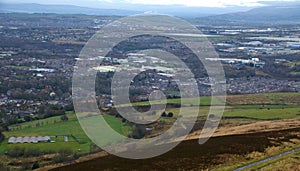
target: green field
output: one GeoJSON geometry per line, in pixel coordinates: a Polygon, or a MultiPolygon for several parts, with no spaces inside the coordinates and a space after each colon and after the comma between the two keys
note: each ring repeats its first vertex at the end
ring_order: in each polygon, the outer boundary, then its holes
{"type": "MultiPolygon", "coordinates": [[[[78,151],[80,149],[81,152],[90,152],[90,147],[91,141],[82,129],[79,123],[75,114],[70,112],[67,116],[68,116],[69,120],[65,122],[60,121],[60,117],[55,117],[42,120],[38,121],[34,121],[21,124],[15,125],[10,126],[9,129],[13,131],[4,132],[6,138],[13,136],[51,136],[51,140],[57,141],[54,143],[49,143],[27,144],[8,144],[7,140],[3,141],[0,147],[0,154],[4,154],[8,149],[15,146],[19,146],[27,148],[38,148],[42,150],[46,150],[49,149],[57,151],[62,148],[66,147],[70,148],[74,151],[78,151]],[[68,135],[69,139],[69,142],[64,142],[62,137],[56,138],[55,135],[68,135]],[[72,134],[76,139],[71,136],[72,134]]],[[[109,115],[103,115],[106,121],[113,129],[122,134],[127,135],[132,131],[132,127],[127,124],[121,122],[121,120],[109,115]]],[[[92,116],[89,120],[96,120],[92,116]]],[[[101,131],[101,125],[100,128],[101,131]]]]}
{"type": "MultiPolygon", "coordinates": [[[[9,130],[12,131],[20,129],[31,128],[39,127],[39,125],[41,126],[45,125],[54,124],[61,122],[62,122],[60,118],[62,117],[60,116],[55,116],[57,117],[53,117],[42,120],[37,120],[29,122],[21,123],[23,124],[17,124],[9,126],[9,130]]],[[[75,119],[76,119],[75,116],[76,115],[68,114],[69,121],[71,121],[75,119]]]]}
{"type": "Polygon", "coordinates": [[[7,66],[5,67],[16,69],[29,69],[33,67],[29,66],[7,66]]]}
{"type": "Polygon", "coordinates": [[[235,107],[226,109],[223,115],[225,117],[234,117],[239,118],[237,117],[261,120],[271,120],[290,119],[299,119],[300,117],[300,107],[289,107],[271,106],[267,106],[263,108],[259,108],[258,106],[238,106],[240,107],[235,107]]]}
{"type": "MultiPolygon", "coordinates": [[[[242,119],[265,120],[271,120],[290,119],[300,119],[300,107],[298,106],[292,106],[270,105],[266,105],[263,107],[260,105],[239,105],[237,106],[227,106],[223,114],[223,118],[230,119],[242,119]]],[[[206,118],[209,112],[209,107],[205,106],[202,107],[186,107],[185,106],[184,111],[188,112],[183,114],[185,115],[189,115],[189,111],[192,111],[191,112],[197,108],[199,108],[199,118],[206,118]]],[[[172,109],[167,109],[167,112],[173,112],[176,117],[179,112],[180,108],[170,108],[172,109]]]]}
{"type": "MultiPolygon", "coordinates": [[[[295,92],[293,93],[273,93],[257,94],[235,95],[228,95],[226,98],[226,106],[247,105],[296,105],[300,106],[300,94],[299,92],[295,92]]],[[[172,99],[168,99],[167,102],[169,104],[176,104],[191,105],[210,106],[212,98],[210,97],[205,96],[198,98],[172,99]],[[200,103],[199,101],[200,98],[200,103]]],[[[146,102],[140,102],[134,103],[131,105],[136,106],[145,106],[149,105],[149,101],[144,101],[146,102]]],[[[213,105],[224,104],[224,100],[223,102],[221,98],[216,97],[216,103],[215,101],[213,105]]],[[[157,100],[150,103],[155,104],[163,104],[166,102],[164,101],[157,100]]],[[[121,106],[129,106],[132,104],[125,104],[121,106]]]]}
{"type": "MultiPolygon", "coordinates": [[[[206,106],[211,105],[211,97],[209,97],[203,96],[205,97],[200,97],[200,101],[199,103],[199,98],[191,98],[179,99],[181,98],[173,99],[168,99],[167,102],[169,104],[176,104],[193,105],[197,105],[206,106]]],[[[148,101],[144,101],[146,102],[141,102],[133,103],[133,106],[146,106],[150,104],[148,101]]],[[[166,103],[163,101],[157,100],[150,103],[155,104],[162,104],[166,103]]],[[[220,101],[215,104],[221,103],[225,103],[220,101]]],[[[124,106],[128,106],[131,104],[127,105],[129,104],[125,105],[121,105],[124,106]]]]}

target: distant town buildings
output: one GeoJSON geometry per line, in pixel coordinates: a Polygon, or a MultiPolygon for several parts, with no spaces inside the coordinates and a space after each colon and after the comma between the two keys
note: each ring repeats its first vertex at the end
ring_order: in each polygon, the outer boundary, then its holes
{"type": "Polygon", "coordinates": [[[254,67],[264,67],[265,63],[266,62],[262,61],[258,58],[245,59],[229,58],[206,58],[206,60],[213,61],[220,61],[224,63],[233,64],[245,64],[252,65],[254,67]]]}

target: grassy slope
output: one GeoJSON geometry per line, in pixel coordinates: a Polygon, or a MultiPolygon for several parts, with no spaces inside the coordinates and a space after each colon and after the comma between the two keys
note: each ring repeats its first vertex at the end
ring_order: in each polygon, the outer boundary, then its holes
{"type": "MultiPolygon", "coordinates": [[[[74,135],[78,139],[79,143],[77,142],[71,137],[69,142],[63,142],[63,139],[60,137],[56,138],[54,137],[51,138],[57,142],[53,143],[49,143],[29,144],[8,144],[6,139],[0,146],[0,154],[2,154],[9,148],[16,146],[21,146],[27,148],[51,149],[56,151],[62,148],[67,147],[72,148],[73,151],[80,150],[88,153],[91,141],[87,136],[80,126],[74,113],[68,113],[69,120],[65,122],[58,122],[59,117],[55,117],[42,120],[30,122],[18,125],[14,125],[9,128],[15,130],[8,132],[4,133],[7,138],[13,136],[44,136],[49,135],[47,136],[64,135],[74,135]],[[36,127],[36,123],[40,123],[40,125],[43,121],[44,125],[36,127]],[[58,123],[54,123],[55,120],[58,123]],[[29,129],[28,126],[32,126],[29,129]],[[48,121],[48,125],[46,124],[48,121]]],[[[111,116],[105,115],[105,119],[113,129],[120,133],[129,134],[132,128],[128,125],[121,122],[122,121],[111,116]]],[[[94,118],[89,118],[92,120],[94,118]]],[[[101,125],[100,128],[101,131],[101,125]]]]}
{"type": "MultiPolygon", "coordinates": [[[[272,93],[258,94],[236,95],[229,95],[226,97],[227,101],[226,104],[229,105],[259,105],[263,104],[268,105],[300,105],[300,93],[272,93]]],[[[199,105],[199,98],[188,98],[186,99],[168,99],[167,103],[174,104],[179,104],[181,103],[185,105],[199,105]]],[[[205,96],[200,98],[200,105],[204,106],[211,105],[211,98],[209,97],[205,97],[205,96]]],[[[138,102],[133,104],[133,106],[142,106],[149,105],[149,102],[138,102]]],[[[152,104],[160,104],[165,103],[162,101],[152,101],[152,104]]],[[[121,105],[124,106],[129,106],[127,105],[121,105]]]]}
{"type": "Polygon", "coordinates": [[[264,109],[255,108],[257,106],[252,106],[253,107],[252,109],[251,106],[246,106],[245,107],[244,109],[228,109],[225,111],[223,116],[226,117],[239,117],[250,118],[260,120],[270,120],[289,119],[299,119],[300,117],[300,107],[283,108],[273,107],[275,108],[270,107],[269,109],[263,108],[264,109]]]}
{"type": "MultiPolygon", "coordinates": [[[[249,118],[253,120],[295,119],[299,119],[300,117],[299,97],[300,93],[271,93],[271,94],[235,96],[229,96],[230,106],[227,106],[225,111],[224,116],[233,120],[239,122],[241,118],[249,118]],[[261,102],[265,100],[269,103],[262,105],[261,102]]],[[[54,139],[56,143],[25,144],[20,144],[8,145],[6,139],[0,146],[0,155],[5,153],[8,149],[14,146],[21,146],[27,148],[49,149],[57,151],[62,148],[70,148],[74,151],[80,150],[87,153],[90,149],[91,140],[89,139],[81,128],[75,114],[71,113],[68,114],[69,120],[66,122],[61,122],[59,117],[54,117],[42,120],[25,123],[19,125],[15,125],[8,127],[13,131],[5,132],[5,137],[16,136],[23,136],[46,135],[52,136],[58,134],[64,134],[68,135],[73,134],[79,141],[79,143],[70,137],[70,142],[63,142],[62,138],[54,139]]],[[[121,120],[111,116],[105,115],[106,120],[116,131],[125,135],[128,135],[132,128],[128,125],[122,123],[121,120]]],[[[210,103],[210,97],[203,97],[200,104],[205,106],[200,107],[200,116],[206,117],[208,113],[208,106],[210,103]]],[[[184,99],[185,108],[187,112],[185,115],[188,115],[189,111],[199,107],[197,106],[190,106],[198,103],[196,98],[189,99],[184,99]]],[[[179,99],[170,99],[167,103],[177,104],[182,101],[179,99]]],[[[172,111],[176,116],[179,112],[179,108],[169,108],[167,112],[172,111]]],[[[142,102],[141,103],[137,103],[134,105],[147,105],[147,102],[142,102]]],[[[160,118],[166,120],[166,123],[170,122],[172,124],[171,120],[167,118],[160,118]]],[[[105,135],[106,139],[110,139],[109,135],[105,135]]],[[[91,116],[91,122],[96,122],[91,116]]],[[[98,130],[102,130],[100,124],[98,130]]]]}

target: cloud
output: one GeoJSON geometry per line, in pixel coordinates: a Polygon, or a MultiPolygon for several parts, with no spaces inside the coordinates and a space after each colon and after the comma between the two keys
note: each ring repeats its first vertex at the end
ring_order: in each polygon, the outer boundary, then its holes
{"type": "MultiPolygon", "coordinates": [[[[213,7],[218,7],[237,6],[249,6],[247,7],[256,6],[262,6],[264,5],[261,1],[257,0],[123,0],[123,2],[134,4],[142,4],[161,5],[177,5],[194,6],[213,7]]],[[[281,1],[296,1],[294,0],[278,0],[281,1]]],[[[266,1],[279,1],[277,0],[263,0],[266,1]]]]}

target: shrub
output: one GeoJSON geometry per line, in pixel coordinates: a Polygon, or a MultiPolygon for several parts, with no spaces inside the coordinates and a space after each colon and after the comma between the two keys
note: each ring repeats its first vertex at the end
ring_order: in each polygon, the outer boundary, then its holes
{"type": "Polygon", "coordinates": [[[140,139],[144,137],[146,134],[146,130],[144,126],[142,125],[136,125],[136,127],[133,131],[132,134],[132,138],[136,139],[140,139]]]}
{"type": "Polygon", "coordinates": [[[174,116],[175,115],[171,112],[169,112],[167,116],[167,117],[171,117],[170,118],[174,116]]]}
{"type": "Polygon", "coordinates": [[[31,164],[27,161],[23,162],[22,161],[22,165],[21,169],[24,170],[28,170],[32,169],[31,164]]]}
{"type": "Polygon", "coordinates": [[[69,148],[61,148],[58,152],[59,154],[67,156],[68,155],[72,154],[72,150],[69,148]]]}
{"type": "Polygon", "coordinates": [[[52,154],[56,153],[56,151],[52,149],[45,149],[44,151],[43,149],[43,154],[52,154]]]}
{"type": "Polygon", "coordinates": [[[209,117],[211,119],[215,118],[216,117],[215,114],[210,114],[209,117]]]}
{"type": "Polygon", "coordinates": [[[1,131],[0,133],[0,142],[4,141],[5,137],[3,133],[1,131]]]}
{"type": "Polygon", "coordinates": [[[66,156],[61,154],[56,155],[55,157],[53,157],[52,161],[55,163],[60,163],[68,161],[70,159],[66,156]]]}
{"type": "Polygon", "coordinates": [[[34,170],[40,168],[40,166],[38,162],[35,162],[32,166],[32,170],[34,170]]]}
{"type": "Polygon", "coordinates": [[[67,115],[63,115],[62,117],[61,115],[61,120],[64,121],[68,121],[68,119],[67,115]]]}
{"type": "Polygon", "coordinates": [[[20,157],[24,155],[25,149],[26,148],[22,148],[18,146],[16,146],[8,150],[7,155],[11,157],[20,157]]]}
{"type": "Polygon", "coordinates": [[[41,151],[37,148],[28,148],[30,149],[26,149],[24,153],[24,156],[27,157],[31,157],[40,156],[41,155],[41,151]]]}

